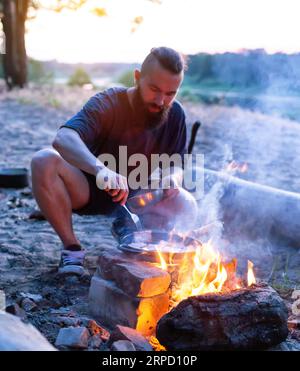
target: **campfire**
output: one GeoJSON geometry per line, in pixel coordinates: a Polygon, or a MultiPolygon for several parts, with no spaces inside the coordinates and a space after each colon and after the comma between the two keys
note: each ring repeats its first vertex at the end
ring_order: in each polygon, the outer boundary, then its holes
{"type": "MultiPolygon", "coordinates": [[[[235,258],[226,262],[221,254],[214,245],[212,239],[205,243],[196,238],[191,241],[189,246],[185,241],[189,239],[189,235],[182,235],[183,241],[179,242],[183,244],[188,252],[182,256],[180,260],[175,262],[173,253],[176,249],[175,243],[172,240],[172,233],[169,241],[162,241],[155,247],[159,261],[158,267],[172,274],[171,301],[173,307],[189,297],[211,293],[227,294],[233,291],[248,287],[256,283],[256,280],[253,269],[253,263],[248,260],[247,280],[237,276],[237,259],[235,258]],[[164,251],[169,251],[165,255],[164,251]],[[192,249],[196,252],[191,253],[192,249]]],[[[225,170],[229,174],[238,172],[243,173],[248,171],[248,164],[232,161],[227,166],[225,170]]],[[[192,232],[192,236],[196,233],[192,232]]]]}
{"type": "Polygon", "coordinates": [[[169,350],[212,350],[217,349],[224,350],[265,348],[284,340],[287,335],[287,310],[283,302],[274,290],[264,283],[257,284],[253,268],[253,263],[248,260],[247,273],[245,279],[237,275],[237,259],[226,262],[218,250],[214,248],[211,239],[206,243],[198,242],[195,252],[185,254],[178,263],[171,252],[167,258],[162,252],[165,248],[165,241],[157,246],[158,264],[160,269],[168,271],[172,277],[170,300],[170,311],[161,318],[158,322],[156,334],[157,338],[152,337],[151,342],[156,349],[161,350],[158,346],[159,342],[169,350]]]}
{"type": "MultiPolygon", "coordinates": [[[[221,254],[215,249],[211,240],[203,244],[199,241],[194,253],[188,252],[181,258],[179,262],[175,262],[172,250],[172,243],[162,241],[156,248],[159,261],[157,265],[159,268],[167,271],[177,277],[173,283],[171,293],[171,302],[173,307],[183,300],[189,297],[211,293],[226,293],[256,284],[252,261],[248,261],[247,283],[237,275],[237,260],[235,258],[228,262],[224,261],[221,254]],[[166,258],[161,250],[166,250],[166,246],[169,246],[170,252],[166,258]]],[[[192,242],[195,244],[195,240],[192,242]]]]}
{"type": "Polygon", "coordinates": [[[154,349],[181,350],[246,349],[266,348],[284,341],[288,334],[287,323],[287,309],[283,301],[275,291],[264,283],[256,283],[253,263],[248,260],[247,270],[241,277],[237,273],[237,258],[227,261],[213,244],[212,240],[203,243],[193,235],[183,235],[173,232],[168,240],[155,241],[148,236],[149,240],[142,249],[138,242],[133,242],[131,250],[108,252],[103,252],[99,259],[97,272],[92,280],[89,299],[91,312],[97,318],[111,325],[119,324],[133,328],[149,339],[154,349]],[[135,249],[139,250],[140,254],[135,254],[135,249]]]}

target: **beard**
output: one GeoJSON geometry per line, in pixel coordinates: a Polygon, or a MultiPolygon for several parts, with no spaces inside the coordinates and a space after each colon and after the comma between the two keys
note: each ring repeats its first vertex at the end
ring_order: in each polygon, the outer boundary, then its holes
{"type": "Polygon", "coordinates": [[[170,107],[160,107],[155,104],[151,103],[145,103],[142,97],[140,87],[138,86],[135,91],[133,97],[133,102],[134,110],[137,116],[137,119],[141,122],[142,126],[149,130],[159,128],[167,121],[170,110],[170,107]],[[161,109],[157,112],[150,112],[149,110],[150,106],[152,108],[161,109]]]}

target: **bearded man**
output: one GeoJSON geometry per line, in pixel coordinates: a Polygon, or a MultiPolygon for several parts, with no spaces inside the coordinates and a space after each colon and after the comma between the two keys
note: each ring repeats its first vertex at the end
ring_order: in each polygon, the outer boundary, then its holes
{"type": "MultiPolygon", "coordinates": [[[[128,183],[128,176],[121,174],[119,168],[119,148],[126,146],[128,159],[131,155],[142,154],[150,161],[153,154],[178,154],[182,157],[186,151],[186,129],[185,114],[181,105],[175,99],[184,77],[185,63],[183,56],[169,47],[153,48],[142,64],[141,69],[134,70],[135,86],[127,89],[122,87],[110,88],[93,96],[77,114],[60,127],[52,144],[53,148],[41,150],[35,154],[32,160],[32,175],[33,193],[41,211],[61,239],[63,246],[59,272],[64,274],[75,272],[84,273],[83,267],[85,252],[74,232],[72,224],[72,211],[82,215],[96,214],[113,215],[117,216],[112,226],[113,233],[120,242],[124,234],[135,227],[127,216],[122,207],[136,191],[128,183]],[[117,169],[112,169],[100,159],[102,154],[110,154],[116,161],[117,169]]],[[[161,202],[153,207],[147,215],[142,216],[143,228],[149,228],[149,221],[156,222],[159,227],[170,225],[175,214],[191,213],[191,218],[195,217],[196,203],[186,196],[187,190],[173,186],[173,192],[167,189],[161,202]]],[[[129,175],[131,169],[130,166],[126,170],[129,175]]]]}

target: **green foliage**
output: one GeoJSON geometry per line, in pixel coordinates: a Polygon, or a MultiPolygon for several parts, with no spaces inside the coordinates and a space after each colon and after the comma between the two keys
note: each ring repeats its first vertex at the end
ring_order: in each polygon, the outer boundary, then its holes
{"type": "Polygon", "coordinates": [[[189,76],[194,78],[195,82],[201,82],[201,81],[212,77],[213,75],[212,68],[212,64],[213,60],[211,55],[203,53],[200,53],[200,54],[193,56],[190,60],[189,66],[188,73],[189,76]]]}
{"type": "Polygon", "coordinates": [[[81,87],[86,84],[91,84],[92,82],[87,72],[82,68],[77,68],[73,75],[70,78],[68,82],[68,85],[71,86],[81,86],[81,87]]]}
{"type": "Polygon", "coordinates": [[[54,73],[45,71],[44,67],[42,63],[33,59],[29,59],[28,68],[28,79],[33,82],[42,84],[45,83],[52,83],[53,81],[53,74],[54,73]]]}
{"type": "Polygon", "coordinates": [[[132,87],[134,84],[134,80],[133,71],[130,70],[125,72],[119,77],[118,82],[126,87],[132,87]]]}
{"type": "Polygon", "coordinates": [[[286,90],[290,93],[300,91],[300,54],[288,55],[280,53],[269,55],[262,49],[256,50],[245,50],[240,53],[228,53],[209,55],[211,54],[202,53],[195,55],[189,57],[189,67],[186,76],[187,82],[191,85],[207,89],[212,88],[216,89],[222,87],[228,90],[235,90],[240,89],[244,91],[254,91],[252,90],[262,91],[267,90],[272,84],[272,93],[281,93],[286,90]]]}

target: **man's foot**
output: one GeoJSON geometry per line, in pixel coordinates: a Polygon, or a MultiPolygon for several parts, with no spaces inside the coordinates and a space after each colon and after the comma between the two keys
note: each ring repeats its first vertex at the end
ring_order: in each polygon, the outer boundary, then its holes
{"type": "Polygon", "coordinates": [[[124,216],[119,216],[114,220],[112,224],[111,231],[112,234],[119,243],[121,243],[123,238],[127,235],[136,231],[138,230],[132,220],[124,216]]]}
{"type": "Polygon", "coordinates": [[[79,277],[88,276],[90,276],[88,272],[84,267],[85,250],[73,251],[67,249],[62,251],[61,257],[61,261],[59,266],[58,273],[61,276],[65,276],[74,275],[79,277]]]}

